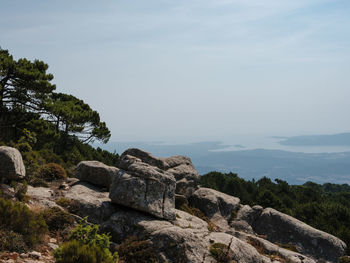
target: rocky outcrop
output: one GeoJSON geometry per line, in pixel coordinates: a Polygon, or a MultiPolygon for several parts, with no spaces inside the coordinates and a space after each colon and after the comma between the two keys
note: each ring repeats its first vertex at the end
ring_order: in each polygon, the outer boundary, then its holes
{"type": "Polygon", "coordinates": [[[117,207],[111,203],[109,196],[109,192],[102,191],[102,190],[90,184],[83,182],[74,184],[65,194],[65,198],[71,199],[73,206],[77,206],[74,212],[78,215],[82,217],[86,217],[87,215],[89,221],[96,224],[99,224],[107,220],[111,215],[117,211],[117,207]]]}
{"type": "Polygon", "coordinates": [[[309,255],[316,258],[321,258],[328,261],[337,262],[339,257],[345,254],[346,248],[346,244],[339,239],[325,232],[315,229],[308,225],[292,217],[270,208],[265,208],[261,214],[253,224],[254,231],[258,234],[265,235],[269,241],[287,244],[294,244],[302,254],[309,255]]]}
{"type": "Polygon", "coordinates": [[[206,188],[200,188],[192,194],[189,200],[190,205],[200,210],[218,226],[222,229],[226,229],[229,227],[228,224],[235,216],[236,212],[240,207],[240,199],[217,191],[212,189],[206,188]]]}
{"type": "Polygon", "coordinates": [[[198,184],[200,177],[199,173],[195,170],[191,161],[188,157],[182,156],[172,156],[174,157],[165,158],[164,160],[167,165],[166,171],[174,176],[176,180],[176,193],[182,195],[186,197],[190,197],[197,188],[198,190],[198,184]]]}
{"type": "Polygon", "coordinates": [[[176,210],[177,217],[175,221],[171,222],[157,219],[137,211],[129,211],[125,209],[113,214],[110,219],[101,225],[101,229],[105,232],[111,233],[113,241],[119,243],[128,236],[135,236],[142,240],[149,239],[160,256],[160,262],[203,262],[208,263],[215,262],[210,253],[210,246],[214,243],[231,244],[231,250],[235,252],[232,255],[232,260],[249,263],[258,262],[264,263],[271,262],[268,258],[258,253],[255,248],[251,246],[246,242],[239,239],[228,234],[222,233],[209,232],[207,228],[207,223],[202,220],[182,211],[176,210]]]}
{"type": "Polygon", "coordinates": [[[140,159],[131,155],[123,154],[120,161],[119,166],[122,168],[117,175],[113,177],[109,196],[114,203],[132,208],[138,210],[143,211],[158,217],[173,220],[175,219],[175,214],[174,210],[175,206],[175,192],[176,182],[174,177],[157,167],[144,162],[140,159]]]}
{"type": "Polygon", "coordinates": [[[109,188],[109,187],[111,183],[113,175],[114,176],[118,173],[119,169],[115,167],[111,166],[108,166],[100,162],[96,161],[81,161],[77,166],[75,170],[75,177],[82,181],[90,183],[94,185],[102,187],[109,188]]]}
{"type": "Polygon", "coordinates": [[[20,153],[17,149],[10,147],[5,146],[1,146],[0,149],[0,182],[15,180],[21,179],[25,177],[25,168],[23,162],[22,157],[20,153]]]}
{"type": "Polygon", "coordinates": [[[255,235],[250,235],[246,237],[247,242],[250,244],[262,253],[266,255],[271,255],[271,259],[275,260],[277,262],[283,262],[306,263],[314,263],[319,262],[313,259],[299,253],[295,251],[293,251],[294,246],[291,246],[285,245],[286,248],[281,247],[282,243],[281,246],[277,245],[255,235]]]}
{"type": "Polygon", "coordinates": [[[183,195],[187,197],[191,196],[194,191],[198,188],[198,184],[200,177],[199,173],[195,170],[191,161],[188,157],[182,156],[174,156],[167,158],[158,158],[153,156],[149,153],[135,148],[132,148],[125,151],[121,156],[120,161],[118,167],[126,170],[128,165],[125,161],[125,156],[132,156],[140,160],[144,163],[157,168],[168,174],[173,176],[176,181],[176,194],[183,195]]]}
{"type": "MultiPolygon", "coordinates": [[[[119,168],[109,167],[93,161],[79,163],[77,174],[79,179],[68,179],[53,189],[40,187],[28,187],[29,205],[39,204],[44,207],[57,206],[56,201],[63,197],[69,199],[71,203],[64,199],[65,206],[76,209],[72,213],[81,217],[88,216],[89,221],[100,225],[100,230],[111,234],[113,243],[121,243],[129,236],[135,236],[140,240],[147,240],[154,248],[161,262],[178,263],[176,262],[207,263],[217,262],[210,251],[215,245],[224,246],[228,258],[234,262],[247,263],[272,263],[283,262],[300,263],[337,262],[339,256],[343,255],[346,249],[345,243],[335,237],[313,228],[289,216],[270,208],[242,205],[239,199],[208,188],[199,188],[193,166],[188,158],[179,156],[167,158],[156,158],[146,152],[136,149],[129,149],[120,156],[119,168]],[[196,214],[203,219],[174,208],[176,194],[177,204],[186,204],[189,212],[196,214]],[[202,216],[199,211],[187,206],[192,206],[202,211],[207,217],[202,216]]],[[[14,189],[7,188],[8,195],[13,195],[14,189]]]]}

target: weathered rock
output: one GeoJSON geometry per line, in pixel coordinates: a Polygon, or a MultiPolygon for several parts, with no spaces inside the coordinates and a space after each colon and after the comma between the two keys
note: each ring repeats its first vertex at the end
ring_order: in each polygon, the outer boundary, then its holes
{"type": "Polygon", "coordinates": [[[52,189],[45,187],[35,187],[28,185],[27,193],[26,193],[29,197],[30,195],[29,205],[34,205],[38,204],[44,208],[49,208],[59,206],[55,203],[54,198],[54,192],[52,189]]]}
{"type": "Polygon", "coordinates": [[[185,229],[174,226],[175,227],[165,228],[153,232],[150,238],[157,249],[159,254],[162,255],[163,262],[181,262],[206,263],[217,262],[210,253],[210,246],[216,243],[219,243],[227,246],[229,245],[232,252],[230,255],[230,259],[235,262],[246,263],[266,263],[271,262],[267,257],[258,253],[256,249],[247,243],[236,238],[228,234],[215,232],[202,232],[187,228],[185,229]]]}
{"type": "Polygon", "coordinates": [[[263,210],[263,207],[257,205],[252,207],[249,206],[249,205],[245,205],[241,207],[237,213],[237,215],[236,219],[245,221],[249,224],[251,225],[258,219],[261,214],[263,210]]]}
{"type": "Polygon", "coordinates": [[[36,251],[30,251],[32,252],[28,252],[30,253],[28,254],[30,258],[36,259],[40,259],[41,257],[41,253],[36,251]]]}
{"type": "Polygon", "coordinates": [[[158,229],[170,227],[173,225],[171,223],[165,220],[161,220],[153,217],[142,212],[125,208],[119,210],[110,217],[107,221],[103,222],[100,226],[100,230],[111,234],[112,241],[116,243],[121,243],[126,237],[131,236],[135,236],[141,240],[148,239],[152,232],[156,231],[158,229]]]}
{"type": "Polygon", "coordinates": [[[290,250],[294,247],[289,245],[290,249],[285,249],[278,245],[270,242],[269,241],[262,238],[260,238],[256,236],[250,235],[251,236],[247,236],[247,240],[249,240],[248,242],[255,247],[261,252],[266,255],[270,255],[270,259],[280,260],[276,262],[282,262],[305,263],[316,263],[316,260],[313,259],[305,256],[297,252],[290,250]]]}
{"type": "Polygon", "coordinates": [[[77,166],[75,170],[75,175],[79,180],[90,183],[97,186],[109,188],[112,179],[111,178],[117,174],[119,170],[118,168],[112,166],[108,166],[100,162],[96,161],[81,161],[77,166]]]}
{"type": "Polygon", "coordinates": [[[337,262],[339,257],[345,254],[346,248],[346,244],[339,239],[325,232],[315,229],[308,225],[292,217],[277,211],[271,208],[265,208],[258,219],[253,223],[253,228],[255,232],[262,235],[266,235],[267,239],[272,242],[276,242],[284,244],[294,244],[302,254],[310,256],[317,259],[321,259],[333,262],[337,262]]]}
{"type": "Polygon", "coordinates": [[[171,220],[175,219],[175,214],[174,210],[175,206],[175,191],[176,183],[174,177],[165,172],[157,167],[150,165],[135,157],[127,155],[121,155],[121,167],[127,171],[120,170],[118,174],[113,177],[109,196],[114,203],[149,213],[158,217],[171,220]]]}
{"type": "Polygon", "coordinates": [[[135,236],[141,240],[150,240],[160,257],[160,262],[181,262],[204,263],[215,262],[211,256],[209,251],[211,243],[222,243],[228,245],[231,243],[231,248],[234,252],[232,256],[233,261],[247,263],[266,263],[271,261],[264,256],[259,254],[256,249],[245,242],[225,233],[219,233],[209,232],[207,228],[207,223],[200,219],[186,213],[182,211],[176,210],[177,217],[175,221],[171,222],[157,219],[141,212],[124,209],[119,211],[111,216],[109,220],[101,224],[100,228],[102,231],[111,233],[113,242],[119,243],[128,236],[135,236]]]}
{"type": "Polygon", "coordinates": [[[198,184],[200,176],[196,170],[195,170],[190,158],[182,156],[172,156],[174,157],[165,158],[164,160],[167,165],[167,172],[171,174],[175,177],[176,181],[176,193],[186,196],[187,198],[191,196],[198,188],[198,184]]]}
{"type": "Polygon", "coordinates": [[[20,153],[17,149],[10,147],[4,146],[0,146],[0,182],[21,179],[25,177],[25,168],[23,162],[22,157],[20,153]]]}
{"type": "Polygon", "coordinates": [[[191,196],[194,191],[198,188],[198,184],[200,176],[196,170],[195,170],[191,161],[188,157],[182,156],[174,156],[167,158],[158,158],[153,156],[149,153],[135,148],[132,148],[125,151],[121,156],[120,161],[118,166],[123,169],[127,169],[129,165],[127,161],[124,157],[125,155],[132,156],[138,159],[142,162],[155,167],[163,171],[165,171],[176,179],[176,194],[183,195],[187,197],[191,196]]]}
{"type": "Polygon", "coordinates": [[[236,211],[240,208],[240,199],[217,191],[212,189],[206,188],[200,188],[196,191],[195,191],[189,200],[191,206],[195,207],[199,209],[217,225],[221,228],[228,229],[228,222],[232,220],[234,216],[236,211]]]}
{"type": "Polygon", "coordinates": [[[108,196],[110,192],[105,192],[101,190],[101,189],[87,183],[81,182],[77,183],[70,188],[64,196],[69,199],[78,204],[78,208],[76,210],[76,214],[82,217],[88,216],[88,221],[97,224],[99,224],[106,220],[114,213],[118,210],[118,207],[112,204],[110,199],[108,196]]]}
{"type": "Polygon", "coordinates": [[[237,212],[237,214],[235,218],[229,223],[230,227],[234,228],[235,230],[240,231],[247,233],[253,234],[254,232],[252,228],[252,226],[257,219],[260,215],[263,209],[261,206],[254,206],[253,208],[248,205],[241,205],[240,209],[237,212]]]}

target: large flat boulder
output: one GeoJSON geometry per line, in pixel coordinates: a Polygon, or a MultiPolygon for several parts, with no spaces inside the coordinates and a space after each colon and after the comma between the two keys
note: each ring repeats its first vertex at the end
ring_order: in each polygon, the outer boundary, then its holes
{"type": "Polygon", "coordinates": [[[114,203],[135,209],[141,211],[146,212],[157,217],[172,220],[176,219],[174,210],[175,206],[175,192],[176,182],[173,176],[161,169],[157,167],[144,162],[140,159],[131,155],[123,154],[120,159],[119,167],[124,170],[120,170],[117,175],[113,177],[109,196],[114,203]]]}
{"type": "Polygon", "coordinates": [[[25,177],[25,167],[23,163],[22,157],[20,153],[17,149],[10,147],[4,146],[0,146],[0,182],[3,181],[8,181],[21,179],[25,177]]]}
{"type": "Polygon", "coordinates": [[[64,194],[65,198],[72,200],[76,205],[74,213],[82,217],[88,217],[88,221],[95,224],[99,224],[109,219],[109,217],[117,211],[119,208],[112,204],[110,199],[108,196],[109,192],[104,191],[97,187],[88,183],[84,182],[78,182],[70,187],[70,189],[64,194]]]}
{"type": "Polygon", "coordinates": [[[115,167],[111,166],[108,166],[98,161],[81,161],[77,166],[75,170],[75,177],[82,181],[87,182],[94,185],[102,187],[109,188],[112,179],[111,178],[118,173],[119,169],[115,167]]]}
{"type": "Polygon", "coordinates": [[[27,193],[26,193],[29,197],[30,195],[29,205],[38,205],[42,207],[43,208],[48,208],[57,207],[58,205],[54,202],[55,197],[54,196],[55,194],[53,190],[47,187],[35,187],[28,185],[27,193]]]}
{"type": "Polygon", "coordinates": [[[200,177],[198,173],[195,169],[189,157],[181,156],[174,156],[166,158],[158,158],[153,156],[149,153],[135,148],[132,148],[125,151],[121,156],[120,161],[118,166],[123,169],[126,169],[128,165],[123,157],[127,155],[132,156],[151,166],[155,167],[175,177],[176,183],[176,194],[183,195],[187,197],[191,196],[194,191],[198,189],[198,184],[200,177]]]}
{"type": "Polygon", "coordinates": [[[314,228],[292,217],[271,208],[267,208],[262,211],[261,215],[257,218],[253,224],[253,228],[256,233],[261,235],[265,235],[269,241],[285,244],[294,244],[302,254],[311,256],[311,257],[336,263],[339,257],[345,254],[346,250],[346,244],[339,239],[329,234],[314,228]]]}

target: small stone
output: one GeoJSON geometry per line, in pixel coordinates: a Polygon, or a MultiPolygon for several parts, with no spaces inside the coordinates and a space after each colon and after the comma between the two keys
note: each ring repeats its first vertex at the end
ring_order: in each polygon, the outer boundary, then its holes
{"type": "Polygon", "coordinates": [[[69,189],[69,185],[66,183],[62,183],[59,187],[59,189],[64,190],[68,190],[69,189]]]}
{"type": "Polygon", "coordinates": [[[52,250],[56,250],[59,246],[56,244],[52,243],[48,243],[48,245],[52,250]]]}
{"type": "Polygon", "coordinates": [[[52,243],[57,243],[57,239],[53,238],[50,238],[49,242],[52,243]]]}
{"type": "Polygon", "coordinates": [[[40,259],[41,257],[41,253],[36,251],[31,251],[33,252],[29,252],[29,257],[35,259],[40,259]]]}

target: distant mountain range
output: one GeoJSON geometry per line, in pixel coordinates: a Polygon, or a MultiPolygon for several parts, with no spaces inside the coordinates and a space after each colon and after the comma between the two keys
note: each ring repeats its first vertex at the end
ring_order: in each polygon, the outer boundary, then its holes
{"type": "MultiPolygon", "coordinates": [[[[230,172],[238,173],[239,176],[245,179],[257,179],[266,176],[272,179],[278,178],[286,181],[291,184],[302,184],[307,181],[312,181],[318,183],[323,183],[328,182],[342,184],[346,183],[350,185],[350,152],[334,153],[303,153],[278,150],[257,149],[249,150],[240,149],[235,151],[220,151],[228,146],[218,142],[204,142],[185,144],[166,144],[158,142],[112,142],[102,147],[113,152],[115,149],[119,154],[128,148],[135,147],[145,150],[157,156],[185,155],[191,158],[194,165],[200,174],[204,174],[211,171],[230,172]]],[[[297,137],[285,138],[284,143],[290,139],[296,143],[297,138],[301,139],[307,137],[310,143],[313,136],[299,136],[297,137]]],[[[346,136],[336,136],[340,141],[340,138],[346,139],[346,136]]]]}

